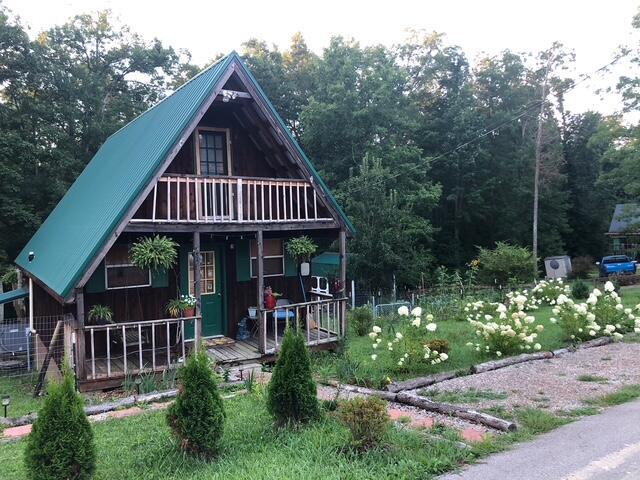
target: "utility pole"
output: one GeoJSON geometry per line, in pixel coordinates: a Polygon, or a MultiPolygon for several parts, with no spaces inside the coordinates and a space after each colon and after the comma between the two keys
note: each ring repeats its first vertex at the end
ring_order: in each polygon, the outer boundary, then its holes
{"type": "Polygon", "coordinates": [[[533,214],[533,243],[532,247],[534,260],[534,279],[537,279],[538,273],[538,230],[539,180],[541,160],[542,132],[544,111],[546,100],[548,76],[551,59],[551,55],[545,68],[542,89],[541,102],[537,130],[535,150],[535,162],[534,185],[533,214]]]}

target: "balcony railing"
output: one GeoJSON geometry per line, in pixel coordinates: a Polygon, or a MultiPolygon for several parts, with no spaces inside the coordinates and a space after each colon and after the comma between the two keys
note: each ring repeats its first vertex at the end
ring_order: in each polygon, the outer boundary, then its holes
{"type": "Polygon", "coordinates": [[[299,222],[331,221],[331,217],[318,198],[316,191],[308,181],[293,179],[279,179],[236,177],[211,177],[176,175],[165,175],[159,179],[148,199],[131,221],[135,223],[230,223],[299,222]]]}

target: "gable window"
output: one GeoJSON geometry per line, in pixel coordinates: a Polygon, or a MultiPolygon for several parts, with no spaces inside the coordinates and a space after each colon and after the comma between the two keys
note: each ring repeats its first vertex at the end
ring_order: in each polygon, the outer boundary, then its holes
{"type": "Polygon", "coordinates": [[[132,264],[129,258],[129,253],[127,245],[114,245],[107,254],[105,260],[105,284],[107,290],[151,286],[151,274],[150,270],[144,270],[132,264]]]}
{"type": "MultiPolygon", "coordinates": [[[[280,276],[284,275],[284,256],[283,243],[282,239],[264,239],[264,277],[280,276]]],[[[252,240],[250,249],[251,271],[251,277],[253,278],[257,277],[257,244],[256,240],[252,240]]]]}
{"type": "Polygon", "coordinates": [[[197,130],[197,143],[198,141],[197,155],[198,173],[203,176],[226,175],[230,175],[230,147],[228,141],[228,135],[229,131],[226,129],[213,129],[201,128],[197,130]]]}

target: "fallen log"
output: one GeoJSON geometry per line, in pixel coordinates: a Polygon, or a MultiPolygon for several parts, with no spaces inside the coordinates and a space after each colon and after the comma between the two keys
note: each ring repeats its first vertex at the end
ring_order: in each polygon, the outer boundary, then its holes
{"type": "Polygon", "coordinates": [[[352,385],[339,385],[335,387],[339,392],[342,391],[370,396],[376,396],[388,401],[392,402],[396,401],[397,394],[392,392],[370,389],[365,387],[361,387],[352,385]]]}
{"type": "Polygon", "coordinates": [[[471,366],[471,372],[475,374],[477,373],[481,373],[490,371],[525,362],[546,359],[552,358],[555,355],[551,352],[545,351],[543,352],[527,353],[512,357],[505,358],[498,360],[491,361],[476,365],[471,366]]]}
{"type": "Polygon", "coordinates": [[[386,387],[387,391],[396,393],[402,391],[415,389],[432,385],[444,381],[452,379],[457,377],[456,372],[444,372],[440,373],[398,382],[393,382],[386,387]]]}
{"type": "Polygon", "coordinates": [[[396,402],[416,407],[424,410],[457,417],[487,426],[502,431],[508,432],[515,431],[517,427],[515,423],[505,420],[477,411],[459,406],[431,401],[425,398],[415,395],[401,392],[396,395],[396,402]]]}
{"type": "Polygon", "coordinates": [[[591,340],[586,341],[581,343],[576,346],[577,349],[584,349],[602,346],[613,343],[613,337],[601,337],[591,340]]]}
{"type": "Polygon", "coordinates": [[[574,348],[576,347],[565,347],[567,348],[563,348],[557,349],[552,351],[554,357],[558,357],[564,355],[568,353],[574,353],[576,349],[574,348]]]}

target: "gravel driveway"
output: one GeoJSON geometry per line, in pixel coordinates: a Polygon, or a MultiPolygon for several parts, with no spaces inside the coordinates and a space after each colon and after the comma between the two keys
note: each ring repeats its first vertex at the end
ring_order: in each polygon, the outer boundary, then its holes
{"type": "Polygon", "coordinates": [[[499,394],[507,398],[486,399],[482,398],[475,402],[454,401],[450,402],[469,406],[479,410],[494,407],[502,407],[509,410],[515,407],[530,407],[545,408],[555,411],[569,410],[584,406],[583,400],[601,396],[614,391],[625,385],[640,384],[640,343],[616,343],[600,347],[580,350],[555,358],[530,362],[511,366],[497,370],[458,378],[440,383],[421,391],[457,392],[463,393],[473,389],[499,394]]]}

